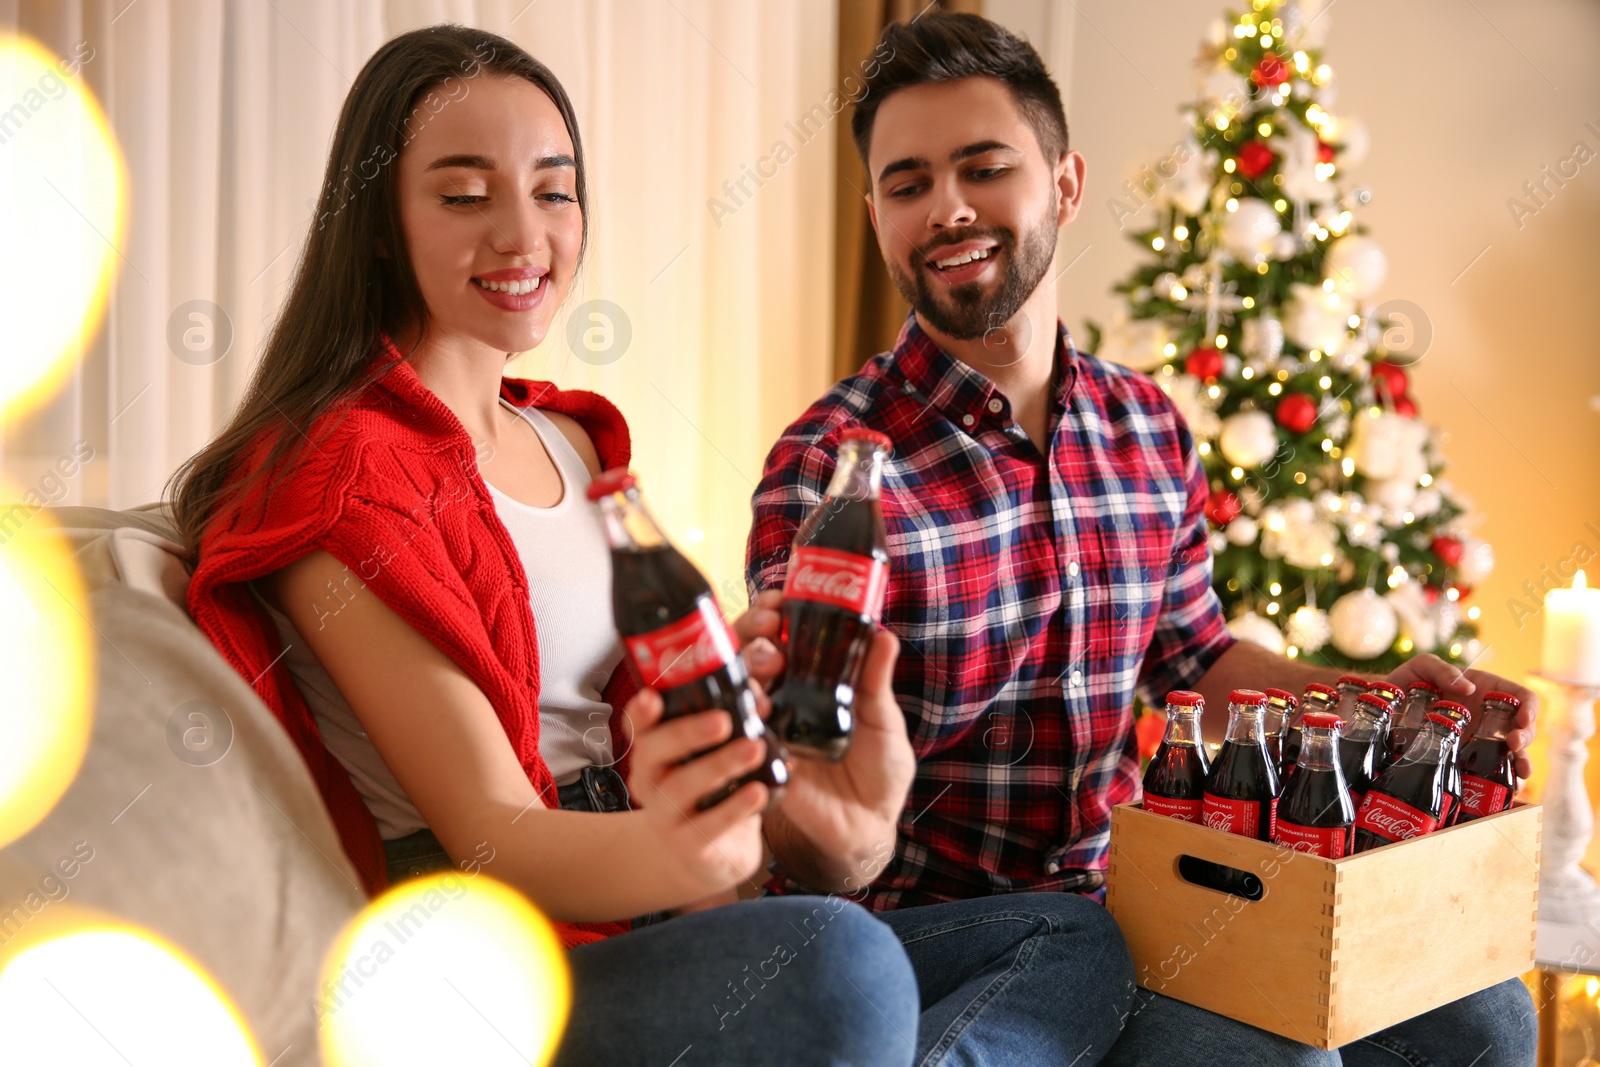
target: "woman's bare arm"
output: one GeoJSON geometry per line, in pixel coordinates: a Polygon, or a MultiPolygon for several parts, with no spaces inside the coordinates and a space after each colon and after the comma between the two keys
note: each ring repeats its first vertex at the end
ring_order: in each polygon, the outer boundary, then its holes
{"type": "MultiPolygon", "coordinates": [[[[680,906],[738,883],[758,868],[761,859],[760,816],[766,790],[755,784],[707,812],[695,812],[694,800],[758,764],[760,746],[736,742],[678,768],[675,762],[731,734],[731,719],[718,711],[639,730],[632,746],[635,785],[644,810],[605,814],[547,809],[526,777],[487,696],[462,669],[362,584],[334,617],[317,610],[329,581],[342,588],[349,575],[332,554],[318,550],[274,573],[263,583],[271,601],[291,620],[345,698],[383,760],[452,858],[471,857],[487,842],[495,858],[484,867],[493,876],[522,890],[553,918],[564,921],[614,920],[680,906]]],[[[639,721],[655,724],[660,700],[648,691],[628,707],[639,721]]]]}

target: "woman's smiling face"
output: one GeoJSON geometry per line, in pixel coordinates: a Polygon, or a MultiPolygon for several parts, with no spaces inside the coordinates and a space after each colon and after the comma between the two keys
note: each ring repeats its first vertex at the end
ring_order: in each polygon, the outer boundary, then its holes
{"type": "Polygon", "coordinates": [[[400,216],[411,265],[431,318],[430,339],[463,338],[509,353],[532,349],[542,341],[575,273],[583,232],[574,147],[559,110],[544,91],[525,79],[483,75],[467,82],[468,91],[430,116],[424,108],[413,114],[415,134],[397,158],[400,216]]]}

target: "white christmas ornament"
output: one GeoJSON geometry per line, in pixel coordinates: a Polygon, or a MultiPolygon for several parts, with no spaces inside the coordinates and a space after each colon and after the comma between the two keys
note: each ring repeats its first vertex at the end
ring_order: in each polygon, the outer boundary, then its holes
{"type": "Polygon", "coordinates": [[[1427,441],[1427,431],[1425,426],[1390,411],[1381,410],[1375,415],[1369,407],[1361,411],[1354,419],[1347,453],[1359,473],[1370,479],[1390,479],[1410,472],[1415,489],[1417,480],[1426,470],[1424,447],[1427,441]]]}
{"type": "Polygon", "coordinates": [[[1253,469],[1271,457],[1277,449],[1278,439],[1272,418],[1262,411],[1242,411],[1223,420],[1218,446],[1229,463],[1245,469],[1253,469]]]}
{"type": "Polygon", "coordinates": [[[1303,350],[1318,349],[1325,352],[1333,352],[1344,339],[1348,331],[1347,319],[1350,312],[1339,292],[1325,292],[1321,287],[1300,283],[1292,283],[1284,309],[1283,326],[1287,338],[1303,350]]]}
{"type": "Polygon", "coordinates": [[[1101,338],[1096,356],[1148,374],[1165,362],[1164,346],[1170,341],[1164,322],[1156,318],[1129,319],[1120,310],[1101,338]]]}
{"type": "Polygon", "coordinates": [[[1364,122],[1352,116],[1341,116],[1333,119],[1326,131],[1331,140],[1339,149],[1338,161],[1341,166],[1347,169],[1359,166],[1367,157],[1370,147],[1370,135],[1364,122]]]}
{"type": "Polygon", "coordinates": [[[1420,584],[1412,581],[1406,581],[1383,597],[1392,609],[1399,622],[1399,631],[1412,641],[1414,652],[1430,652],[1436,647],[1440,639],[1436,621],[1428,606],[1420,584]]]}
{"type": "Polygon", "coordinates": [[[1188,374],[1180,374],[1171,378],[1163,377],[1158,379],[1162,389],[1169,395],[1178,411],[1196,439],[1208,440],[1217,437],[1222,425],[1215,410],[1215,404],[1206,393],[1204,384],[1198,379],[1188,374]]]}
{"type": "Polygon", "coordinates": [[[1247,612],[1227,622],[1227,628],[1231,635],[1239,640],[1253,642],[1277,654],[1282,654],[1285,650],[1287,643],[1282,632],[1269,620],[1253,612],[1247,612]]]}
{"type": "Polygon", "coordinates": [[[1347,235],[1335,241],[1327,253],[1324,265],[1324,277],[1333,282],[1336,290],[1361,300],[1373,296],[1381,287],[1387,272],[1386,255],[1376,240],[1363,235],[1347,235]]]}
{"type": "Polygon", "coordinates": [[[1267,364],[1274,363],[1282,353],[1285,333],[1282,323],[1270,312],[1264,312],[1259,316],[1245,320],[1242,329],[1242,347],[1246,354],[1267,364]]]}
{"type": "Polygon", "coordinates": [[[1470,537],[1463,540],[1463,554],[1458,568],[1461,581],[1467,585],[1476,586],[1488,578],[1495,567],[1495,558],[1492,545],[1478,538],[1470,537]]]}
{"type": "Polygon", "coordinates": [[[1259,531],[1258,523],[1248,515],[1240,515],[1231,521],[1223,531],[1228,542],[1237,546],[1247,546],[1255,542],[1259,531]]]}
{"type": "Polygon", "coordinates": [[[1161,196],[1164,203],[1169,203],[1185,215],[1198,216],[1205,207],[1213,185],[1212,175],[1218,158],[1214,150],[1203,151],[1191,135],[1184,143],[1185,157],[1178,167],[1177,173],[1162,187],[1161,196]]]}
{"type": "Polygon", "coordinates": [[[1303,652],[1317,652],[1328,642],[1331,632],[1328,614],[1310,605],[1302,605],[1287,619],[1285,626],[1285,635],[1289,643],[1296,646],[1303,652]]]}
{"type": "Polygon", "coordinates": [[[1353,659],[1368,659],[1379,655],[1392,645],[1398,633],[1398,620],[1393,606],[1371,589],[1362,589],[1342,596],[1335,602],[1329,616],[1332,643],[1339,652],[1353,659]]]}
{"type": "Polygon", "coordinates": [[[1338,192],[1332,182],[1318,176],[1319,142],[1315,133],[1299,124],[1293,124],[1287,128],[1285,137],[1273,140],[1280,153],[1279,172],[1283,176],[1282,192],[1293,201],[1317,204],[1332,201],[1338,192]]]}
{"type": "Polygon", "coordinates": [[[1251,263],[1256,262],[1258,257],[1264,257],[1272,248],[1276,237],[1281,231],[1281,225],[1276,211],[1264,200],[1254,197],[1245,197],[1238,200],[1236,210],[1222,212],[1219,221],[1219,245],[1237,261],[1251,263]]]}

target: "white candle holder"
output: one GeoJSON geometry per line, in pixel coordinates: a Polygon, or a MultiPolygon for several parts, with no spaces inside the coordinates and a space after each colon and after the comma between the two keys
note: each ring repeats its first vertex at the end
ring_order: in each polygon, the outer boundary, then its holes
{"type": "Polygon", "coordinates": [[[1542,799],[1544,813],[1538,913],[1540,920],[1585,925],[1600,930],[1600,884],[1580,866],[1594,834],[1594,806],[1587,792],[1584,770],[1588,757],[1588,743],[1596,728],[1594,705],[1600,694],[1600,686],[1575,682],[1532,672],[1553,705],[1545,715],[1551,740],[1549,778],[1542,799]]]}

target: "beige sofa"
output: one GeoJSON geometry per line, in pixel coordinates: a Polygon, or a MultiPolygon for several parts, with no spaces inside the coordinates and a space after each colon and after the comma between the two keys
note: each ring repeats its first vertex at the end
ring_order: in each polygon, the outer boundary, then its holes
{"type": "MultiPolygon", "coordinates": [[[[45,909],[69,902],[110,912],[164,935],[202,965],[236,1001],[272,1067],[318,1064],[314,998],[322,956],[340,927],[366,900],[302,759],[265,705],[193,624],[183,606],[187,581],[164,505],[148,505],[122,512],[86,507],[45,508],[73,548],[86,588],[94,631],[94,727],[87,758],[74,783],[46,820],[0,854],[0,945],[15,937],[45,909]]],[[[44,527],[36,516],[19,536],[44,527]]]]}

